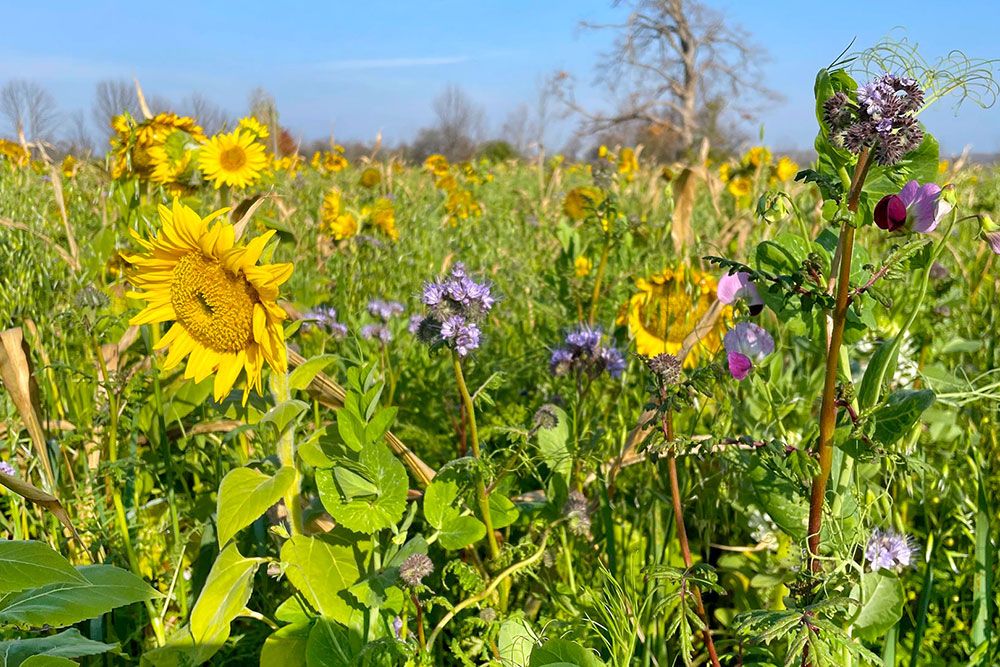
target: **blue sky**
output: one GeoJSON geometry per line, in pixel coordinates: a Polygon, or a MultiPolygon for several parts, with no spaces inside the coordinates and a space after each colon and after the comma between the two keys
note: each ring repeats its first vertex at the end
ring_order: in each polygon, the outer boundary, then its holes
{"type": "MultiPolygon", "coordinates": [[[[431,100],[449,83],[459,84],[487,111],[490,127],[498,129],[508,113],[521,102],[534,100],[537,83],[558,70],[567,70],[589,84],[597,56],[609,46],[611,34],[579,30],[579,21],[614,22],[625,14],[608,3],[589,0],[529,0],[314,2],[191,2],[178,0],[168,3],[17,3],[4,9],[9,28],[0,47],[0,81],[15,77],[32,78],[52,90],[64,112],[84,109],[89,114],[95,83],[102,79],[138,76],[147,92],[177,101],[197,91],[236,115],[244,111],[249,90],[262,85],[276,96],[283,123],[304,138],[321,138],[334,131],[340,139],[371,138],[381,130],[388,143],[406,139],[432,119],[431,100]]],[[[957,48],[974,57],[999,58],[1000,48],[995,32],[1000,20],[1000,1],[966,0],[948,7],[940,2],[843,1],[824,6],[804,1],[706,0],[734,24],[744,27],[768,53],[763,68],[767,85],[784,95],[784,101],[759,111],[767,143],[780,148],[808,147],[816,131],[812,112],[812,83],[817,69],[828,63],[856,36],[858,45],[870,45],[898,25],[931,58],[957,48]]],[[[923,119],[950,153],[971,143],[977,151],[1000,152],[1000,110],[963,106],[957,118],[949,100],[928,111],[923,119]]],[[[580,99],[599,105],[601,90],[585,90],[580,99]]]]}

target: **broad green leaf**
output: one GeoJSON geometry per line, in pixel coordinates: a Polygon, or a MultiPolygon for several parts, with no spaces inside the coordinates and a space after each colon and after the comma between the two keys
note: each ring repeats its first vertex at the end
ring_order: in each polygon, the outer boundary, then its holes
{"type": "Polygon", "coordinates": [[[459,515],[459,511],[453,507],[458,495],[458,486],[456,482],[438,477],[426,488],[423,499],[423,509],[425,518],[431,526],[437,529],[441,529],[446,521],[459,515]]]}
{"type": "Polygon", "coordinates": [[[353,649],[349,631],[346,627],[329,619],[321,618],[316,621],[309,635],[306,650],[306,666],[311,667],[341,667],[355,664],[356,653],[353,649]]]}
{"type": "Polygon", "coordinates": [[[86,579],[60,554],[42,542],[31,541],[5,540],[0,542],[0,593],[9,593],[57,582],[86,583],[86,579]]]}
{"type": "Polygon", "coordinates": [[[235,544],[230,544],[219,555],[214,563],[199,597],[192,610],[189,624],[191,633],[196,643],[202,643],[209,638],[221,635],[223,630],[228,637],[230,624],[244,609],[252,592],[253,577],[259,565],[267,560],[260,558],[245,558],[239,552],[235,544]]]}
{"type": "MultiPolygon", "coordinates": [[[[336,423],[338,431],[345,444],[352,450],[356,452],[362,451],[367,443],[365,434],[366,424],[350,409],[345,406],[337,411],[336,423]]],[[[349,393],[347,399],[350,399],[353,395],[349,393]]]]}
{"type": "Polygon", "coordinates": [[[527,667],[534,644],[535,636],[525,618],[517,617],[505,621],[501,626],[497,645],[502,663],[506,666],[513,667],[527,667]]]}
{"type": "Polygon", "coordinates": [[[936,396],[932,390],[899,390],[891,394],[888,398],[886,404],[876,410],[872,415],[875,420],[874,439],[885,445],[893,444],[906,434],[917,421],[922,413],[934,403],[936,396]]]}
{"type": "Polygon", "coordinates": [[[218,540],[220,545],[224,545],[241,530],[257,519],[269,508],[281,499],[295,479],[295,470],[290,467],[281,467],[272,478],[257,470],[249,468],[238,468],[229,472],[222,481],[219,489],[217,507],[218,540]]]}
{"type": "Polygon", "coordinates": [[[65,657],[46,655],[37,655],[27,659],[22,663],[22,667],[78,667],[80,663],[65,657]]]}
{"type": "Polygon", "coordinates": [[[82,636],[76,628],[65,630],[58,634],[46,637],[11,640],[0,642],[0,667],[20,667],[29,657],[42,655],[56,657],[73,658],[97,655],[108,652],[119,653],[118,644],[107,644],[91,640],[82,636]]]}
{"type": "Polygon", "coordinates": [[[865,639],[874,640],[880,637],[902,617],[905,600],[905,591],[898,577],[895,574],[882,570],[862,574],[860,590],[862,605],[853,624],[854,630],[865,639]]]}
{"type": "Polygon", "coordinates": [[[482,539],[486,534],[486,527],[478,518],[467,516],[457,516],[446,522],[440,530],[439,542],[443,548],[451,550],[461,549],[482,539]]]}
{"type": "Polygon", "coordinates": [[[554,407],[553,411],[557,418],[557,424],[551,429],[539,429],[536,436],[540,455],[545,463],[552,472],[565,478],[570,475],[572,463],[572,456],[568,448],[569,430],[568,416],[562,408],[554,407]]]}
{"type": "Polygon", "coordinates": [[[274,614],[275,620],[288,624],[298,624],[310,622],[314,618],[314,614],[302,604],[301,598],[297,595],[292,595],[279,605],[274,614]]]}
{"type": "Polygon", "coordinates": [[[303,595],[312,607],[325,617],[346,623],[351,611],[350,599],[347,590],[359,579],[359,571],[352,546],[327,538],[297,535],[286,541],[281,550],[281,557],[288,579],[303,595]]]}
{"type": "Polygon", "coordinates": [[[574,642],[563,639],[552,639],[539,646],[534,648],[530,656],[529,667],[555,667],[559,665],[569,665],[577,667],[606,667],[604,662],[599,659],[594,653],[574,642]]]}
{"type": "Polygon", "coordinates": [[[513,502],[503,494],[495,492],[490,495],[489,501],[490,513],[494,529],[500,529],[508,526],[514,523],[517,519],[519,515],[519,511],[513,502]]]}
{"type": "Polygon", "coordinates": [[[299,419],[303,413],[309,409],[309,405],[301,400],[291,399],[282,402],[273,407],[261,418],[259,423],[272,423],[276,428],[279,434],[282,433],[299,419]]]}
{"type": "Polygon", "coordinates": [[[108,565],[91,565],[76,568],[86,581],[63,582],[50,584],[41,587],[7,595],[0,599],[0,622],[23,625],[61,627],[99,616],[118,607],[159,597],[161,595],[138,577],[123,569],[108,565]]]}
{"type": "Polygon", "coordinates": [[[782,530],[796,539],[805,539],[807,532],[808,504],[805,498],[801,496],[802,490],[786,479],[779,477],[762,466],[758,466],[751,469],[746,478],[755,502],[763,509],[782,530]]]}
{"type": "Polygon", "coordinates": [[[307,388],[314,378],[338,357],[332,354],[322,354],[315,357],[310,358],[290,372],[288,379],[289,386],[293,390],[303,390],[307,388]]]}
{"type": "Polygon", "coordinates": [[[300,667],[306,665],[307,642],[312,628],[312,622],[304,622],[282,627],[268,636],[262,647],[260,655],[260,667],[300,667]]]}
{"type": "Polygon", "coordinates": [[[343,466],[332,469],[319,470],[316,474],[317,489],[324,506],[334,519],[350,530],[370,534],[395,525],[402,517],[405,511],[408,486],[406,470],[383,443],[370,443],[360,454],[357,462],[350,470],[343,466]]]}
{"type": "Polygon", "coordinates": [[[390,407],[384,407],[377,410],[365,428],[365,439],[369,445],[380,441],[394,420],[397,413],[397,408],[394,406],[390,407]]]}

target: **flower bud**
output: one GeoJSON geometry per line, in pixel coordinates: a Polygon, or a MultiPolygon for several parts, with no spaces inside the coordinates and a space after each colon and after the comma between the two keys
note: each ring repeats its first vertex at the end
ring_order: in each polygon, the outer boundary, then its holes
{"type": "Polygon", "coordinates": [[[887,231],[896,231],[904,226],[907,216],[907,209],[905,203],[898,195],[890,194],[882,198],[876,205],[874,212],[874,220],[876,225],[880,228],[887,231]]]}
{"type": "Polygon", "coordinates": [[[988,243],[991,249],[994,254],[1000,254],[1000,224],[996,223],[988,213],[980,213],[979,216],[981,227],[980,235],[982,239],[988,243]]]}
{"type": "Polygon", "coordinates": [[[758,200],[756,209],[756,213],[759,218],[768,223],[776,223],[782,220],[788,215],[788,207],[784,196],[780,193],[774,191],[770,191],[763,194],[758,200]]]}

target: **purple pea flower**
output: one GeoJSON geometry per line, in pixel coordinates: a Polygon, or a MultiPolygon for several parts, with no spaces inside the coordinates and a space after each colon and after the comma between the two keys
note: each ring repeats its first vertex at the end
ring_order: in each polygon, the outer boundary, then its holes
{"type": "Polygon", "coordinates": [[[896,231],[904,227],[916,232],[927,233],[934,231],[943,217],[952,210],[952,205],[941,198],[941,187],[933,183],[928,183],[921,186],[916,180],[910,180],[898,194],[885,195],[876,205],[874,215],[876,226],[888,231],[896,231]]]}
{"type": "Polygon", "coordinates": [[[866,559],[873,570],[885,569],[899,571],[912,565],[916,550],[914,543],[910,538],[891,529],[877,529],[872,534],[867,543],[864,554],[866,559]]]}
{"type": "Polygon", "coordinates": [[[1000,225],[993,221],[992,217],[985,213],[979,215],[981,226],[981,230],[980,234],[981,238],[987,242],[991,250],[995,254],[1000,254],[1000,225]]]}
{"type": "Polygon", "coordinates": [[[727,304],[731,304],[739,300],[747,302],[751,315],[758,315],[763,309],[764,303],[760,296],[756,286],[750,279],[750,274],[746,272],[738,272],[724,275],[718,282],[717,291],[717,296],[720,302],[727,304]]]}
{"type": "Polygon", "coordinates": [[[723,342],[731,375],[737,380],[743,380],[749,373],[755,363],[762,360],[773,352],[775,348],[774,340],[768,332],[758,325],[748,322],[739,322],[725,334],[723,342]]]}

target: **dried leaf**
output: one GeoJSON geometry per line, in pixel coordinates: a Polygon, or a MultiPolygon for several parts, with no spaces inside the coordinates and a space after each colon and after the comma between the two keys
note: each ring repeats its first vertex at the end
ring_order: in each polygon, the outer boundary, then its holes
{"type": "Polygon", "coordinates": [[[0,332],[0,376],[30,436],[41,464],[46,486],[50,489],[55,489],[55,479],[47,451],[46,441],[42,425],[38,385],[34,377],[30,361],[27,345],[20,326],[0,332]]]}

